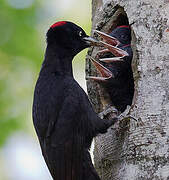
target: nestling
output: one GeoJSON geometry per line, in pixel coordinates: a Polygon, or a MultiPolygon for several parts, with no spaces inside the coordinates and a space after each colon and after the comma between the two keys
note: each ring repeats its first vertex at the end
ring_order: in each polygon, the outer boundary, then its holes
{"type": "Polygon", "coordinates": [[[132,69],[131,65],[132,61],[133,53],[131,46],[131,30],[129,25],[120,25],[122,26],[117,26],[109,35],[103,32],[99,31],[95,31],[98,35],[102,37],[103,41],[100,41],[100,44],[105,48],[98,52],[99,60],[101,61],[99,62],[92,58],[91,59],[93,63],[98,71],[100,75],[100,77],[88,77],[88,79],[92,79],[96,81],[105,88],[108,93],[109,93],[112,103],[117,109],[121,113],[125,111],[127,104],[131,106],[134,93],[134,81],[132,69]]]}

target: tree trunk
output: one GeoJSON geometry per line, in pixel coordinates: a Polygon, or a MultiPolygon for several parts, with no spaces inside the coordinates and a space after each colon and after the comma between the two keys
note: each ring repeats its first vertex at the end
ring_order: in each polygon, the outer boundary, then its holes
{"type": "MultiPolygon", "coordinates": [[[[158,1],[146,0],[93,0],[92,5],[92,29],[97,29],[109,33],[119,21],[120,14],[126,14],[130,23],[134,23],[132,26],[132,46],[134,54],[133,61],[133,69],[135,80],[135,95],[133,108],[130,111],[130,115],[135,117],[137,121],[132,119],[128,120],[124,120],[110,129],[105,135],[100,135],[95,139],[94,158],[96,169],[102,180],[165,180],[169,179],[169,89],[169,29],[169,1],[167,0],[158,1]]],[[[101,112],[109,102],[109,97],[100,86],[92,81],[87,81],[88,94],[96,112],[101,112]]],[[[96,71],[87,59],[86,72],[87,76],[96,74],[96,71]]],[[[96,48],[90,48],[88,54],[94,58],[98,49],[96,48]]]]}

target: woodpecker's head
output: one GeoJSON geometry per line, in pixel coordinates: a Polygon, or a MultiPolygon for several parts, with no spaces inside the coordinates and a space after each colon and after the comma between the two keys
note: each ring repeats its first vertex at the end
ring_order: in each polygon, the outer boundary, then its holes
{"type": "Polygon", "coordinates": [[[61,22],[57,22],[51,26],[47,33],[47,44],[52,46],[53,45],[57,47],[59,47],[66,50],[67,51],[71,52],[74,56],[82,50],[93,45],[98,42],[94,38],[87,36],[83,29],[80,27],[71,22],[65,21],[59,21],[61,22]]]}

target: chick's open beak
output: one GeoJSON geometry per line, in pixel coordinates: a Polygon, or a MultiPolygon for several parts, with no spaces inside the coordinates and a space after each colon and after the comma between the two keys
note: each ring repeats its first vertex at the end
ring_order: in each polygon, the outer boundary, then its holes
{"type": "Polygon", "coordinates": [[[127,52],[117,47],[120,43],[119,40],[114,37],[111,36],[103,32],[96,30],[93,31],[100,36],[103,40],[104,41],[99,41],[99,45],[105,47],[103,48],[107,48],[103,50],[105,51],[109,51],[110,52],[117,57],[122,57],[129,56],[127,52]]]}
{"type": "Polygon", "coordinates": [[[114,46],[118,46],[120,43],[116,38],[109,35],[103,32],[96,30],[94,30],[94,33],[98,34],[101,38],[102,37],[105,42],[114,46]]]}
{"type": "Polygon", "coordinates": [[[89,57],[91,61],[99,73],[100,76],[97,77],[93,76],[86,77],[86,79],[90,80],[88,79],[90,79],[94,80],[98,82],[103,82],[113,77],[113,73],[108,69],[101,64],[91,57],[89,57]]]}

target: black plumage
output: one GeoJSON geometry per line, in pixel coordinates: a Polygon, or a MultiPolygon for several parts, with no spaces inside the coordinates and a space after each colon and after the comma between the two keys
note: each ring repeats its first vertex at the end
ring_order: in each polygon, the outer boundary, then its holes
{"type": "Polygon", "coordinates": [[[33,110],[33,121],[40,144],[43,156],[50,172],[54,180],[100,180],[93,166],[89,152],[89,149],[93,138],[99,133],[105,133],[109,127],[113,124],[113,120],[101,120],[94,111],[90,103],[86,94],[73,77],[72,70],[72,62],[73,58],[77,53],[91,45],[92,41],[88,40],[90,39],[80,27],[70,22],[63,22],[58,22],[51,26],[47,33],[47,46],[44,61],[36,85],[34,93],[33,110]]]}

